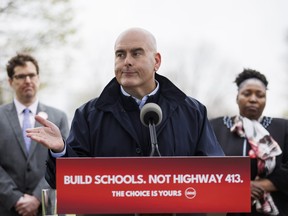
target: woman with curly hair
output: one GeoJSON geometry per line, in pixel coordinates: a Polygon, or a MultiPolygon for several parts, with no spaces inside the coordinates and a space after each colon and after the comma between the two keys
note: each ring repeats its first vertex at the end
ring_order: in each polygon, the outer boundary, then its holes
{"type": "Polygon", "coordinates": [[[218,140],[224,151],[226,156],[249,156],[251,160],[251,213],[229,213],[226,215],[271,215],[288,216],[288,120],[279,118],[275,118],[264,116],[262,114],[266,104],[266,94],[268,82],[265,76],[259,72],[251,69],[245,69],[236,77],[235,82],[238,88],[236,99],[239,109],[239,114],[231,117],[227,116],[216,118],[210,121],[213,127],[218,140]]]}

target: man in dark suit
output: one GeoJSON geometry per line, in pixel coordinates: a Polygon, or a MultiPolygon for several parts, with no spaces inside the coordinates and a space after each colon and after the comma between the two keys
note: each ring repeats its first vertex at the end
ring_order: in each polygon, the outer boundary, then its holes
{"type": "Polygon", "coordinates": [[[59,127],[63,138],[67,137],[69,129],[67,116],[64,112],[52,107],[44,105],[38,101],[37,94],[40,85],[39,68],[37,61],[32,56],[24,54],[19,54],[10,59],[7,65],[7,71],[9,83],[15,94],[13,102],[0,107],[0,192],[0,216],[27,215],[41,215],[41,192],[43,188],[49,188],[44,176],[48,152],[46,148],[38,144],[34,141],[29,140],[23,132],[22,128],[28,123],[30,127],[40,127],[39,123],[35,122],[34,117],[37,114],[51,121],[59,127]],[[28,107],[26,123],[24,123],[25,115],[23,110],[28,107]]]}

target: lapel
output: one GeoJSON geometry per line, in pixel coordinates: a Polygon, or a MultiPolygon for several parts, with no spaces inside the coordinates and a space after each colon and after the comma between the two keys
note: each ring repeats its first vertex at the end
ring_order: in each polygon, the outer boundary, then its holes
{"type": "Polygon", "coordinates": [[[106,110],[106,111],[110,111],[115,118],[122,126],[124,130],[131,135],[138,145],[140,145],[140,141],[138,137],[135,129],[134,126],[133,126],[129,116],[128,115],[125,111],[121,104],[120,105],[118,100],[118,105],[116,106],[111,107],[113,108],[108,107],[106,110]]]}
{"type": "MultiPolygon", "coordinates": [[[[42,145],[38,143],[32,140],[31,139],[31,144],[30,148],[29,155],[30,156],[35,152],[37,145],[42,145]]],[[[46,107],[42,104],[39,102],[36,113],[37,114],[42,111],[43,112],[47,111],[46,110],[46,107]]],[[[38,127],[42,127],[42,125],[36,121],[35,122],[34,128],[38,127]]]]}
{"type": "Polygon", "coordinates": [[[14,103],[11,103],[7,108],[5,111],[6,117],[7,115],[7,119],[9,119],[9,121],[11,128],[14,133],[20,147],[21,148],[24,155],[27,156],[26,148],[25,143],[22,132],[22,129],[20,125],[17,112],[14,103]]]}

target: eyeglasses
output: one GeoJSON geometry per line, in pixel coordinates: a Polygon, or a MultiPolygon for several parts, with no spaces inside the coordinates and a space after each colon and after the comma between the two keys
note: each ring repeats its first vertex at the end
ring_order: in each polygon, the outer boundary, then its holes
{"type": "Polygon", "coordinates": [[[37,74],[32,73],[28,74],[21,74],[15,75],[12,77],[18,80],[26,80],[27,76],[28,77],[32,80],[36,78],[37,76],[37,74]]]}

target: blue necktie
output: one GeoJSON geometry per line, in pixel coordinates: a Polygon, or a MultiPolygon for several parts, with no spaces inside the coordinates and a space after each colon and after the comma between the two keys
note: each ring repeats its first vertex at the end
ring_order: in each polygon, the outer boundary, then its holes
{"type": "Polygon", "coordinates": [[[23,111],[24,116],[23,121],[23,128],[22,126],[24,141],[25,139],[26,148],[27,152],[29,152],[31,141],[32,140],[28,137],[27,137],[26,133],[26,129],[31,128],[30,117],[30,110],[27,108],[26,107],[23,111]]]}

